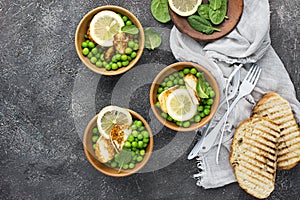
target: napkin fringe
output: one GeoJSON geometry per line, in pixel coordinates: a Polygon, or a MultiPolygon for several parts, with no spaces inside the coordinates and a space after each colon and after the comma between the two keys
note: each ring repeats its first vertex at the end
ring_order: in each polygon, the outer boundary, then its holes
{"type": "Polygon", "coordinates": [[[203,180],[203,176],[205,176],[206,172],[206,170],[203,156],[202,155],[198,155],[198,157],[196,157],[197,165],[196,163],[198,170],[199,168],[198,173],[194,174],[193,177],[193,178],[197,180],[196,183],[197,186],[202,186],[203,184],[202,185],[203,180]]]}

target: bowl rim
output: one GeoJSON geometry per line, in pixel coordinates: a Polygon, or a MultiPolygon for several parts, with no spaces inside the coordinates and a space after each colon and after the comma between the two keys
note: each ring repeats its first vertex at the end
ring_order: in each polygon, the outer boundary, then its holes
{"type": "Polygon", "coordinates": [[[197,63],[191,62],[177,62],[170,65],[169,65],[159,72],[153,81],[151,85],[150,92],[150,102],[151,108],[154,113],[154,114],[159,121],[165,126],[173,130],[181,132],[188,132],[196,130],[202,127],[208,123],[213,117],[217,110],[220,101],[220,97],[219,86],[215,78],[210,71],[201,65],[197,63]],[[204,72],[204,76],[208,77],[211,79],[206,81],[208,81],[212,83],[215,87],[214,89],[215,93],[214,101],[213,105],[211,109],[211,113],[200,121],[201,122],[195,123],[193,123],[198,125],[191,126],[187,128],[177,126],[174,122],[170,122],[163,118],[162,118],[160,109],[156,107],[155,103],[154,102],[156,99],[156,95],[154,95],[154,91],[156,87],[157,89],[159,84],[159,79],[162,79],[162,77],[167,72],[175,67],[178,67],[183,66],[194,67],[203,72],[204,72]]]}
{"type": "Polygon", "coordinates": [[[138,19],[133,13],[126,9],[122,7],[114,5],[107,5],[103,6],[97,7],[91,10],[82,17],[78,25],[77,26],[75,34],[75,48],[78,56],[84,65],[91,70],[96,73],[109,76],[118,75],[124,73],[134,67],[139,60],[142,55],[144,48],[145,39],[143,27],[139,20],[138,19]],[[91,16],[92,20],[93,16],[102,10],[109,10],[117,12],[115,11],[117,10],[127,14],[126,15],[130,20],[137,22],[134,24],[138,27],[139,31],[139,48],[137,52],[137,56],[131,61],[130,62],[128,66],[124,67],[122,67],[116,70],[112,70],[108,71],[103,68],[99,68],[94,65],[93,64],[88,62],[88,59],[84,56],[82,55],[81,50],[81,43],[80,45],[78,41],[79,39],[80,31],[84,25],[87,18],[91,16]]]}
{"type": "MultiPolygon", "coordinates": [[[[149,142],[148,144],[146,153],[143,159],[135,168],[128,170],[121,170],[121,173],[115,173],[109,172],[105,170],[94,162],[93,159],[97,160],[89,151],[87,147],[87,143],[88,137],[90,132],[97,122],[98,113],[97,115],[96,115],[91,119],[86,127],[83,138],[83,145],[85,154],[89,162],[95,169],[104,174],[109,176],[116,177],[123,177],[131,175],[137,172],[145,166],[150,158],[152,154],[153,148],[153,142],[154,144],[152,130],[147,122],[141,115],[134,111],[129,109],[127,109],[130,113],[132,117],[142,121],[145,127],[149,134],[149,142]]],[[[100,163],[104,165],[106,164],[104,163],[100,163]]]]}
{"type": "MultiPolygon", "coordinates": [[[[244,0],[236,0],[232,1],[228,1],[228,9],[232,7],[233,6],[237,6],[235,7],[239,9],[238,10],[234,12],[233,17],[230,13],[229,19],[226,19],[227,24],[229,24],[227,28],[224,30],[220,32],[215,32],[209,35],[203,33],[195,30],[191,27],[187,21],[186,17],[183,17],[178,15],[173,11],[169,8],[169,13],[174,24],[179,31],[185,34],[186,34],[194,39],[199,41],[212,42],[225,36],[228,34],[236,27],[240,20],[244,9],[244,0]],[[179,20],[182,23],[175,23],[179,20]]],[[[214,25],[214,27],[220,28],[221,30],[225,28],[224,23],[224,22],[218,25],[214,25]]]]}

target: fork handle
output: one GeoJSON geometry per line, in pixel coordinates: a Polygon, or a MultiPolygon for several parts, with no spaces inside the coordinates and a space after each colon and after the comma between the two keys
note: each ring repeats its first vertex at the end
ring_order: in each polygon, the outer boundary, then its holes
{"type": "Polygon", "coordinates": [[[244,95],[241,95],[240,92],[234,101],[233,101],[231,105],[227,111],[223,116],[219,122],[217,124],[212,130],[211,132],[206,135],[206,137],[204,137],[202,142],[199,148],[199,152],[204,153],[208,152],[214,144],[220,130],[221,130],[222,126],[224,123],[225,122],[227,113],[229,114],[238,102],[244,95]]]}

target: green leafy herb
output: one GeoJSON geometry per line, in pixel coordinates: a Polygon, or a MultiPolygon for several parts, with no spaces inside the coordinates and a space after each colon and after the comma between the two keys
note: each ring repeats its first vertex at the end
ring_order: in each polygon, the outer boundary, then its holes
{"type": "Polygon", "coordinates": [[[145,32],[145,47],[150,50],[153,50],[161,45],[162,40],[160,35],[154,30],[152,28],[148,27],[149,28],[146,28],[144,32],[145,32]]]}
{"type": "Polygon", "coordinates": [[[197,94],[199,97],[204,99],[209,98],[208,84],[207,86],[205,78],[202,72],[198,79],[197,85],[196,86],[196,90],[197,94]]]}
{"type": "Polygon", "coordinates": [[[228,0],[220,0],[221,2],[221,7],[219,8],[220,9],[214,10],[210,7],[209,13],[209,17],[212,23],[216,25],[217,25],[223,22],[226,16],[228,0]]]}
{"type": "Polygon", "coordinates": [[[198,15],[191,15],[193,16],[189,16],[187,19],[192,28],[196,30],[207,34],[211,34],[215,31],[220,31],[220,29],[213,27],[209,21],[202,17],[198,15]]]}
{"type": "Polygon", "coordinates": [[[151,12],[154,18],[160,22],[162,23],[166,23],[170,21],[171,20],[168,9],[168,0],[152,0],[151,5],[151,12]]]}
{"type": "Polygon", "coordinates": [[[119,174],[124,165],[129,163],[131,161],[131,157],[132,155],[130,151],[126,150],[123,149],[119,154],[119,156],[115,158],[115,161],[119,164],[120,168],[119,168],[118,172],[119,174]]]}
{"type": "Polygon", "coordinates": [[[198,8],[198,10],[197,11],[199,15],[206,19],[210,19],[209,16],[209,12],[210,8],[208,4],[201,4],[198,8]]]}
{"type": "Polygon", "coordinates": [[[139,33],[139,28],[138,30],[137,26],[133,25],[125,25],[127,26],[123,26],[121,29],[121,31],[122,31],[129,34],[134,34],[132,35],[137,34],[139,33]]]}
{"type": "Polygon", "coordinates": [[[216,10],[220,8],[221,6],[221,0],[209,0],[209,4],[211,9],[216,10]]]}

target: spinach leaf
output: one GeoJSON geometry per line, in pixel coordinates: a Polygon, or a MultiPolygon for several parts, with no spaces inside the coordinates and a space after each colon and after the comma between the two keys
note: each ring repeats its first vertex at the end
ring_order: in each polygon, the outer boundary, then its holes
{"type": "Polygon", "coordinates": [[[154,18],[160,22],[162,23],[166,23],[170,21],[171,20],[168,9],[168,0],[152,0],[151,5],[151,12],[154,18]]]}
{"type": "Polygon", "coordinates": [[[191,15],[193,16],[189,16],[187,19],[192,28],[196,30],[207,34],[211,34],[215,31],[221,31],[220,29],[213,27],[209,21],[202,17],[198,15],[191,15]]]}
{"type": "Polygon", "coordinates": [[[137,26],[133,25],[125,25],[127,26],[123,26],[121,29],[121,31],[122,31],[129,34],[134,34],[132,35],[137,34],[139,33],[139,28],[138,30],[137,26]]]}
{"type": "Polygon", "coordinates": [[[119,156],[115,158],[115,161],[119,164],[120,168],[119,168],[118,172],[119,174],[124,164],[128,164],[131,160],[131,158],[132,156],[130,151],[126,150],[122,150],[119,154],[119,156]]]}
{"type": "Polygon", "coordinates": [[[148,27],[149,28],[146,28],[144,32],[145,34],[145,47],[150,50],[153,50],[161,45],[162,40],[160,35],[154,30],[152,28],[148,27]]]}
{"type": "Polygon", "coordinates": [[[203,74],[204,73],[201,73],[196,86],[196,90],[197,94],[199,97],[204,99],[209,98],[208,90],[208,86],[207,86],[205,78],[203,74]]]}
{"type": "Polygon", "coordinates": [[[210,7],[209,13],[209,17],[210,19],[213,24],[217,25],[223,22],[225,18],[227,12],[227,8],[228,0],[220,0],[221,2],[221,7],[219,9],[215,10],[214,10],[211,8],[210,7]]]}
{"type": "Polygon", "coordinates": [[[220,8],[221,6],[221,0],[209,0],[209,4],[211,9],[216,10],[220,8]]]}
{"type": "Polygon", "coordinates": [[[201,4],[198,8],[198,10],[197,11],[199,15],[206,19],[210,19],[209,16],[209,12],[210,8],[208,4],[201,4]]]}

